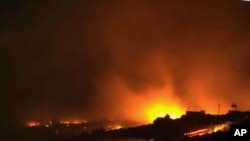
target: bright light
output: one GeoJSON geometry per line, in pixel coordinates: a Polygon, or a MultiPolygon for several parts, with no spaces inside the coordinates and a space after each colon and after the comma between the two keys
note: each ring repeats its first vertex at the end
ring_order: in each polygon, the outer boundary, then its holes
{"type": "Polygon", "coordinates": [[[110,130],[117,130],[123,128],[123,126],[118,124],[116,125],[110,125],[107,127],[109,131],[110,130]]]}
{"type": "Polygon", "coordinates": [[[33,127],[38,126],[41,124],[38,122],[34,121],[30,121],[25,124],[29,127],[33,127]]]}
{"type": "Polygon", "coordinates": [[[212,131],[215,132],[221,131],[225,131],[229,130],[230,124],[228,123],[222,123],[224,124],[219,124],[214,126],[212,131]]]}
{"type": "Polygon", "coordinates": [[[62,121],[59,123],[64,124],[70,124],[70,122],[68,121],[62,121]]]}
{"type": "Polygon", "coordinates": [[[171,117],[169,118],[175,119],[181,117],[184,113],[184,111],[180,109],[176,106],[170,106],[172,105],[167,106],[166,104],[161,103],[157,103],[148,108],[148,110],[146,112],[148,121],[151,122],[152,122],[158,117],[165,117],[167,114],[171,117]]]}
{"type": "Polygon", "coordinates": [[[231,125],[227,122],[228,123],[224,123],[215,125],[205,128],[189,132],[185,133],[184,135],[188,137],[202,136],[203,135],[210,134],[220,131],[228,131],[230,126],[231,125]]]}
{"type": "Polygon", "coordinates": [[[129,119],[133,120],[139,124],[144,124],[153,123],[154,120],[158,117],[164,117],[168,114],[172,120],[173,119],[179,118],[183,115],[184,115],[186,110],[179,100],[179,99],[173,96],[173,92],[167,88],[161,88],[159,89],[152,89],[144,93],[143,92],[143,97],[141,96],[135,96],[127,101],[128,105],[124,108],[126,113],[126,117],[131,118],[129,119]]]}
{"type": "Polygon", "coordinates": [[[81,124],[81,121],[75,120],[71,122],[73,123],[71,124],[81,124]]]}
{"type": "Polygon", "coordinates": [[[154,121],[157,117],[165,117],[166,116],[167,108],[160,104],[158,104],[149,109],[147,115],[148,113],[148,118],[150,122],[154,121]]]}
{"type": "Polygon", "coordinates": [[[186,133],[183,135],[190,137],[201,136],[207,134],[208,131],[210,131],[206,128],[202,129],[201,129],[194,131],[186,133]]]}
{"type": "Polygon", "coordinates": [[[117,125],[116,124],[115,129],[120,129],[124,126],[120,125],[117,125]]]}
{"type": "Polygon", "coordinates": [[[71,124],[83,124],[88,122],[85,120],[81,120],[75,119],[73,120],[65,120],[59,122],[62,124],[66,124],[64,125],[71,124]]]}

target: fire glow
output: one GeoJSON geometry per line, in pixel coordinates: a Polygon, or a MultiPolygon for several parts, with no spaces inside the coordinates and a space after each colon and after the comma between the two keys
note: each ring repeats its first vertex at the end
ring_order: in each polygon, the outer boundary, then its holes
{"type": "Polygon", "coordinates": [[[184,132],[184,136],[190,137],[201,136],[208,134],[217,133],[215,132],[223,131],[221,132],[228,131],[229,129],[229,125],[230,125],[227,121],[226,123],[218,124],[211,126],[206,128],[200,129],[193,131],[185,133],[184,132]]]}
{"type": "Polygon", "coordinates": [[[166,104],[160,102],[158,103],[157,103],[153,105],[149,108],[146,111],[147,116],[147,120],[150,122],[152,122],[158,117],[165,117],[167,114],[171,116],[169,117],[173,119],[179,118],[182,114],[183,116],[183,111],[175,105],[169,105],[169,106],[166,104]]]}
{"type": "Polygon", "coordinates": [[[166,88],[161,90],[155,91],[159,94],[156,98],[154,94],[155,92],[150,92],[150,96],[145,103],[146,103],[143,111],[144,111],[145,116],[147,121],[149,122],[153,122],[157,117],[164,117],[169,114],[170,118],[175,119],[180,117],[185,113],[185,109],[182,107],[181,106],[177,99],[175,99],[172,95],[172,90],[166,88]]]}
{"type": "Polygon", "coordinates": [[[40,122],[34,121],[30,121],[26,123],[26,126],[29,127],[33,127],[40,126],[40,122]]]}
{"type": "MultiPolygon", "coordinates": [[[[138,102],[136,103],[132,103],[134,106],[135,104],[137,105],[133,107],[132,111],[133,115],[130,115],[134,118],[137,118],[138,121],[144,121],[144,123],[152,123],[156,118],[160,117],[164,117],[167,115],[169,115],[171,119],[176,119],[182,116],[185,112],[185,108],[179,103],[178,99],[176,99],[171,95],[171,91],[164,89],[162,90],[156,90],[153,92],[149,92],[148,95],[142,98],[134,99],[138,102]]],[[[130,113],[132,112],[130,111],[129,111],[130,113]]]]}

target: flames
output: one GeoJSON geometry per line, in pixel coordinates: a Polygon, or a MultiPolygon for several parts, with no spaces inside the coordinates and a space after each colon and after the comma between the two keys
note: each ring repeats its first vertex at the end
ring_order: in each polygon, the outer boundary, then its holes
{"type": "Polygon", "coordinates": [[[225,123],[216,125],[212,128],[213,130],[212,129],[213,132],[224,131],[228,131],[229,129],[229,124],[230,126],[229,122],[227,122],[225,123]]]}
{"type": "Polygon", "coordinates": [[[170,117],[170,118],[174,119],[179,118],[182,114],[183,116],[184,111],[181,109],[176,105],[167,105],[167,103],[157,102],[156,103],[151,105],[150,107],[145,110],[147,116],[146,117],[149,122],[153,122],[157,117],[164,117],[168,114],[170,117]]]}
{"type": "Polygon", "coordinates": [[[135,119],[142,122],[141,124],[145,124],[152,123],[156,118],[160,117],[164,117],[169,114],[170,118],[175,119],[180,117],[185,114],[186,109],[180,103],[176,98],[172,96],[172,94],[171,90],[167,89],[157,89],[159,90],[154,89],[154,90],[148,92],[142,97],[134,97],[127,102],[128,103],[130,104],[130,107],[125,107],[129,109],[126,114],[127,115],[131,117],[131,119],[135,119]]]}
{"type": "MultiPolygon", "coordinates": [[[[46,122],[32,121],[27,121],[26,124],[27,127],[34,127],[41,126],[48,127],[52,125],[53,124],[55,124],[51,121],[46,122]]],[[[63,120],[58,122],[61,124],[63,124],[68,126],[72,124],[74,125],[78,125],[83,124],[88,122],[85,120],[63,120]]]]}
{"type": "Polygon", "coordinates": [[[201,129],[189,132],[184,134],[186,136],[191,137],[200,136],[204,135],[208,133],[209,129],[205,128],[203,129],[201,129]]]}
{"type": "Polygon", "coordinates": [[[144,106],[142,110],[144,115],[144,116],[148,122],[152,122],[158,117],[165,117],[167,114],[171,117],[169,118],[175,119],[181,117],[185,112],[185,110],[179,102],[172,94],[173,93],[171,89],[167,88],[159,90],[154,90],[154,91],[149,93],[150,96],[144,101],[144,106]],[[157,96],[155,94],[156,92],[157,96]]]}
{"type": "Polygon", "coordinates": [[[215,133],[219,131],[228,131],[229,129],[230,123],[228,122],[225,123],[212,125],[213,126],[209,126],[206,128],[200,129],[193,131],[185,133],[184,132],[184,136],[190,137],[201,136],[203,135],[215,133]]]}

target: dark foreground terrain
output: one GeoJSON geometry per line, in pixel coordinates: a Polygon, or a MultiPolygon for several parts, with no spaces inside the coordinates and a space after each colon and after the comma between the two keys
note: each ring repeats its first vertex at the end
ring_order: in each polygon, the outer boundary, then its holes
{"type": "Polygon", "coordinates": [[[184,115],[180,118],[174,120],[170,119],[168,115],[163,118],[158,118],[151,124],[134,127],[124,128],[119,129],[115,130],[111,130],[107,131],[102,127],[95,129],[91,132],[83,132],[79,134],[75,134],[71,128],[65,127],[65,130],[67,130],[67,135],[53,125],[48,128],[43,127],[27,128],[19,128],[15,130],[5,130],[9,132],[5,132],[1,137],[1,140],[8,140],[31,141],[229,141],[229,126],[233,124],[250,124],[250,112],[231,111],[227,114],[223,115],[213,115],[205,114],[205,111],[195,112],[189,111],[184,115]]]}

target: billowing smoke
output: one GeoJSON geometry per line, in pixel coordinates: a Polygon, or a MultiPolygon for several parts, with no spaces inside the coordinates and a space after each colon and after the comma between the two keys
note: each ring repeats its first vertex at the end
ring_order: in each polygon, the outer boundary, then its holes
{"type": "Polygon", "coordinates": [[[147,1],[143,0],[133,1],[115,1],[67,2],[51,2],[24,4],[16,8],[17,13],[6,12],[8,16],[3,36],[1,36],[4,48],[10,49],[11,65],[15,75],[8,92],[9,106],[12,111],[13,115],[18,115],[22,120],[32,118],[52,118],[56,119],[65,118],[86,118],[90,119],[111,118],[135,120],[144,122],[147,110],[157,102],[167,105],[170,115],[184,110],[205,110],[209,113],[218,114],[218,104],[220,104],[220,113],[226,113],[230,108],[230,104],[234,102],[238,104],[240,110],[249,110],[250,70],[249,28],[250,22],[246,3],[234,1],[160,1],[147,1]]]}

